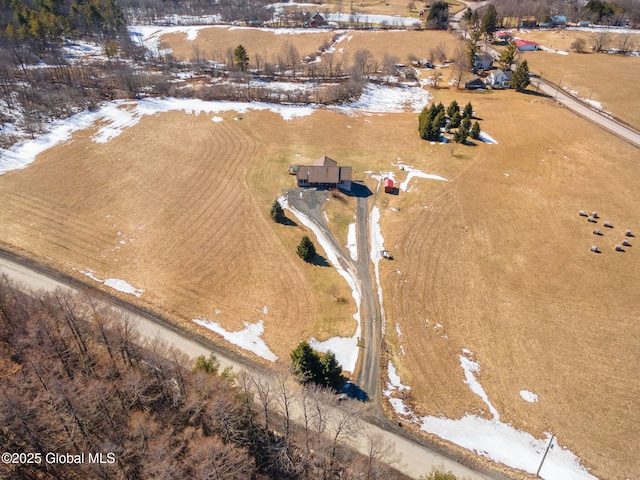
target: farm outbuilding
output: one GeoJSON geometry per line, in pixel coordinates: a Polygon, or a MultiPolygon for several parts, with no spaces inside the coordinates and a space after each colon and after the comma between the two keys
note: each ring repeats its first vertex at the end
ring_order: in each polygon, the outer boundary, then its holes
{"type": "Polygon", "coordinates": [[[388,178],[387,177],[384,181],[384,189],[385,193],[393,193],[394,191],[394,183],[392,179],[388,178]]]}
{"type": "Polygon", "coordinates": [[[517,39],[513,41],[515,43],[518,50],[523,51],[532,51],[539,50],[539,46],[536,42],[519,39],[517,39]]]}

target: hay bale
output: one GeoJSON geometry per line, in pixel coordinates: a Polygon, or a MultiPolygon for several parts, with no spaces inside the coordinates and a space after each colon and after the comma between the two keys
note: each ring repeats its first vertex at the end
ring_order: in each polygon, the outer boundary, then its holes
{"type": "Polygon", "coordinates": [[[597,219],[598,217],[599,219],[598,213],[594,211],[594,212],[591,213],[591,217],[592,216],[597,219]]]}
{"type": "Polygon", "coordinates": [[[615,248],[616,251],[624,252],[624,250],[622,246],[623,245],[616,245],[615,248]]]}
{"type": "Polygon", "coordinates": [[[633,237],[635,235],[633,235],[631,230],[626,230],[625,235],[625,236],[629,237],[633,237]]]}
{"type": "Polygon", "coordinates": [[[593,247],[592,245],[590,251],[595,253],[599,253],[599,250],[597,246],[593,245],[593,247]]]}
{"type": "Polygon", "coordinates": [[[587,219],[588,222],[597,223],[595,219],[593,218],[595,217],[589,216],[587,219]]]}
{"type": "Polygon", "coordinates": [[[631,246],[630,242],[628,240],[624,239],[622,243],[623,245],[628,247],[631,246]]]}
{"type": "Polygon", "coordinates": [[[580,216],[586,217],[587,215],[585,211],[584,210],[580,210],[579,213],[580,216]]]}
{"type": "Polygon", "coordinates": [[[602,235],[601,231],[599,230],[601,229],[597,229],[597,228],[593,230],[593,234],[598,235],[602,235]]]}
{"type": "Polygon", "coordinates": [[[613,228],[612,223],[611,225],[610,221],[605,221],[603,224],[603,226],[609,228],[613,228]]]}

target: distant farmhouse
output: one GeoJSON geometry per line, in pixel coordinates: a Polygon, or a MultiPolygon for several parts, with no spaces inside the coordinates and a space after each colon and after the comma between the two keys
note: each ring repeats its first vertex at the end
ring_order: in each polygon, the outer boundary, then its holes
{"type": "Polygon", "coordinates": [[[518,50],[523,51],[532,51],[539,50],[539,46],[536,42],[519,39],[515,39],[514,42],[518,50]]]}
{"type": "Polygon", "coordinates": [[[509,71],[503,71],[498,69],[491,72],[487,78],[485,84],[494,88],[510,88],[510,83],[513,72],[508,70],[509,71]]]}
{"type": "Polygon", "coordinates": [[[478,70],[488,70],[492,68],[494,59],[492,55],[486,54],[480,54],[475,56],[474,63],[474,68],[478,70]]]}
{"type": "Polygon", "coordinates": [[[328,25],[328,23],[323,15],[321,15],[318,11],[314,11],[309,17],[306,21],[305,24],[306,27],[316,28],[319,27],[324,27],[328,25]]]}
{"type": "Polygon", "coordinates": [[[349,191],[351,190],[352,174],[352,166],[338,166],[336,161],[324,155],[310,165],[298,165],[295,171],[299,187],[318,188],[338,188],[349,191]]]}

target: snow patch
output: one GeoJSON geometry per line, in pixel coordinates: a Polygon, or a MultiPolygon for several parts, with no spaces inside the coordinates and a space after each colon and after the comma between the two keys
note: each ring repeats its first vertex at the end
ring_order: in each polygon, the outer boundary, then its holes
{"type": "Polygon", "coordinates": [[[374,269],[381,315],[382,328],[382,332],[384,335],[386,321],[383,298],[383,294],[380,279],[379,263],[382,258],[382,252],[384,249],[384,239],[382,235],[380,224],[380,211],[378,207],[374,206],[371,211],[370,218],[370,258],[374,265],[374,269]]]}
{"type": "Polygon", "coordinates": [[[500,416],[498,412],[492,404],[483,388],[476,378],[475,374],[479,374],[481,370],[479,363],[473,361],[462,355],[459,358],[465,374],[465,379],[464,383],[469,386],[472,391],[481,398],[488,407],[492,415],[494,420],[499,420],[500,416]]]}
{"type": "Polygon", "coordinates": [[[108,278],[103,280],[95,276],[95,271],[90,269],[85,270],[79,270],[79,272],[85,275],[98,283],[102,283],[107,286],[123,293],[132,294],[139,297],[144,293],[144,289],[139,289],[134,287],[126,281],[121,279],[115,278],[108,278]]]}
{"type": "Polygon", "coordinates": [[[388,361],[388,370],[389,382],[386,383],[386,387],[383,393],[388,399],[394,411],[398,414],[411,417],[414,422],[417,418],[405,404],[402,398],[392,396],[404,390],[410,390],[410,387],[402,384],[401,379],[391,361],[388,361]]]}
{"type": "Polygon", "coordinates": [[[253,324],[246,321],[242,321],[245,327],[243,330],[232,332],[226,330],[220,324],[204,318],[197,318],[192,321],[219,334],[229,342],[253,353],[272,362],[276,361],[278,357],[272,352],[261,337],[264,332],[263,319],[253,324]]]}
{"type": "MultiPolygon", "coordinates": [[[[548,432],[544,439],[537,439],[530,434],[516,429],[509,425],[496,420],[491,420],[471,415],[467,415],[457,421],[440,417],[423,417],[421,429],[427,432],[432,433],[493,460],[515,468],[523,470],[533,474],[537,471],[551,436],[548,432]]],[[[579,458],[565,448],[555,448],[550,450],[540,473],[542,478],[558,480],[598,480],[594,476],[589,474],[579,463],[579,458]]]]}
{"type": "Polygon", "coordinates": [[[406,179],[399,185],[400,191],[408,191],[408,186],[412,179],[416,177],[421,178],[443,181],[449,181],[448,179],[441,176],[432,174],[428,174],[412,167],[408,165],[400,165],[401,169],[408,172],[406,179]]]}
{"type": "Polygon", "coordinates": [[[126,281],[121,279],[113,278],[109,278],[104,281],[104,285],[109,286],[109,287],[121,292],[136,295],[134,296],[140,297],[144,291],[143,289],[138,289],[134,287],[126,281]]]}
{"type": "Polygon", "coordinates": [[[480,134],[480,140],[488,144],[498,144],[498,142],[492,137],[487,133],[483,131],[481,131],[480,134]]]}
{"type": "Polygon", "coordinates": [[[538,402],[538,395],[532,392],[526,390],[522,390],[518,393],[520,393],[521,398],[530,403],[538,402]]]}
{"type": "Polygon", "coordinates": [[[347,248],[349,252],[352,259],[357,261],[358,255],[357,245],[356,226],[355,222],[348,225],[347,248]]]}
{"type": "Polygon", "coordinates": [[[551,53],[563,55],[569,55],[569,52],[561,50],[557,50],[549,48],[544,46],[540,46],[539,48],[544,51],[548,53],[551,53]]]}
{"type": "Polygon", "coordinates": [[[431,96],[429,92],[421,87],[416,87],[398,86],[392,87],[384,85],[368,84],[359,99],[355,101],[336,108],[341,109],[348,108],[377,113],[398,113],[408,111],[418,113],[429,103],[431,96]]]}

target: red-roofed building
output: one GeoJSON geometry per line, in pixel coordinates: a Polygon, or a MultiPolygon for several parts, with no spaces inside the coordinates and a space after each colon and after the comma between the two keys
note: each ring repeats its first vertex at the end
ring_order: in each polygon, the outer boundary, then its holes
{"type": "Polygon", "coordinates": [[[494,33],[495,37],[503,41],[509,41],[512,37],[513,36],[511,32],[507,31],[499,31],[494,33]]]}
{"type": "Polygon", "coordinates": [[[392,179],[388,178],[387,177],[384,181],[384,189],[385,193],[393,193],[394,189],[394,183],[392,179]]]}
{"type": "Polygon", "coordinates": [[[530,51],[539,50],[539,46],[536,42],[519,39],[515,39],[514,42],[519,50],[522,51],[530,51]]]}

